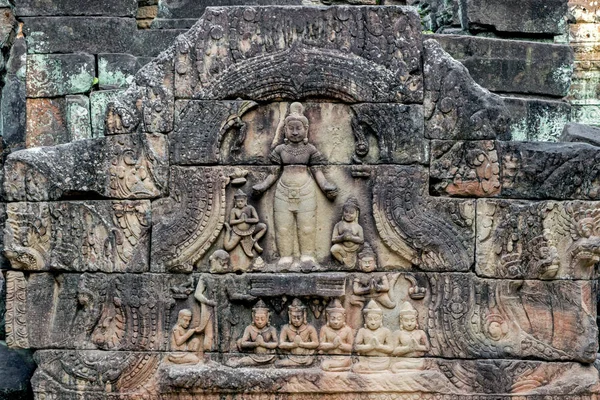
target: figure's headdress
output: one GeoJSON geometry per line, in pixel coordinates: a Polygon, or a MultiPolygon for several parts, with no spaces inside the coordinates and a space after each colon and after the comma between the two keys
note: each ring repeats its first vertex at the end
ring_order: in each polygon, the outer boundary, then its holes
{"type": "Polygon", "coordinates": [[[370,313],[376,313],[382,315],[383,313],[383,311],[374,300],[370,300],[366,307],[363,309],[363,313],[365,314],[370,313]]]}
{"type": "Polygon", "coordinates": [[[336,312],[345,313],[346,311],[343,307],[340,300],[337,298],[333,298],[335,299],[331,300],[326,309],[326,312],[329,313],[336,312]]]}
{"type": "Polygon", "coordinates": [[[405,316],[409,315],[416,316],[418,313],[416,309],[407,301],[406,301],[401,304],[399,314],[401,316],[405,316]]]}
{"type": "Polygon", "coordinates": [[[234,195],[234,199],[243,198],[247,198],[247,194],[245,193],[240,189],[238,189],[234,195]]]}
{"type": "Polygon", "coordinates": [[[252,307],[253,312],[260,311],[265,311],[269,313],[270,313],[270,310],[262,299],[261,299],[254,305],[253,309],[252,307]]]}
{"type": "Polygon", "coordinates": [[[295,120],[300,121],[307,129],[309,124],[306,116],[304,116],[304,108],[301,103],[295,102],[290,105],[290,107],[288,115],[285,119],[285,124],[291,121],[295,120]]]}
{"type": "Polygon", "coordinates": [[[360,207],[358,201],[355,197],[350,197],[344,202],[343,207],[344,210],[347,207],[351,207],[355,208],[360,214],[360,207]]]}
{"type": "Polygon", "coordinates": [[[291,312],[303,312],[306,310],[306,306],[297,298],[295,298],[292,302],[292,304],[288,306],[288,311],[291,312]]]}
{"type": "Polygon", "coordinates": [[[365,242],[363,247],[361,251],[358,254],[359,258],[363,258],[370,257],[375,258],[376,256],[374,251],[371,246],[368,242],[365,242]]]}

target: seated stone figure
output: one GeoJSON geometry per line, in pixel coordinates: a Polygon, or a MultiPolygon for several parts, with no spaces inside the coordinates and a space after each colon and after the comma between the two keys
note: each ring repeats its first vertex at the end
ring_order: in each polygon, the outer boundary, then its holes
{"type": "Polygon", "coordinates": [[[279,346],[286,354],[284,359],[278,360],[275,364],[282,367],[295,367],[311,365],[315,359],[314,355],[319,343],[316,329],[311,325],[307,323],[307,309],[297,297],[288,308],[289,323],[282,328],[279,346]]]}
{"type": "Polygon", "coordinates": [[[351,355],[354,338],[354,331],[350,327],[346,325],[346,312],[341,303],[338,299],[334,299],[329,304],[326,310],[327,325],[322,327],[320,333],[320,345],[319,349],[321,353],[329,355],[321,364],[322,369],[326,371],[337,372],[346,371],[350,370],[352,363],[351,355]]]}
{"type": "Polygon", "coordinates": [[[185,353],[177,353],[169,354],[168,360],[176,364],[197,364],[200,360],[197,354],[202,352],[202,343],[200,339],[192,336],[203,331],[202,327],[199,326],[195,328],[188,329],[192,318],[192,312],[188,309],[183,309],[179,312],[177,322],[172,331],[170,341],[170,350],[176,352],[187,352],[185,353]]]}
{"type": "Polygon", "coordinates": [[[274,361],[276,357],[275,350],[278,346],[278,342],[276,329],[270,326],[270,311],[262,300],[259,300],[252,310],[252,324],[246,327],[242,337],[237,341],[238,349],[243,352],[249,352],[253,353],[238,360],[230,360],[229,366],[254,366],[268,364],[274,361]]]}
{"type": "Polygon", "coordinates": [[[392,355],[398,357],[407,357],[407,359],[397,358],[392,361],[391,370],[394,372],[399,372],[403,370],[408,370],[415,369],[419,370],[424,368],[424,359],[412,359],[409,357],[421,357],[431,348],[426,333],[422,330],[418,329],[417,317],[418,313],[409,302],[405,302],[401,305],[400,312],[400,330],[394,332],[392,336],[392,341],[394,348],[392,355]]]}
{"type": "Polygon", "coordinates": [[[333,230],[332,239],[333,244],[330,250],[332,255],[339,261],[347,267],[354,268],[357,260],[357,254],[361,246],[364,242],[364,237],[363,228],[359,225],[358,220],[360,210],[358,202],[355,198],[351,197],[346,200],[343,206],[342,220],[335,225],[333,230]]]}
{"type": "Polygon", "coordinates": [[[364,327],[359,330],[355,341],[355,350],[359,355],[359,362],[353,366],[353,371],[357,373],[377,373],[389,369],[389,355],[393,352],[393,347],[391,341],[391,330],[382,326],[383,316],[383,311],[374,300],[371,300],[363,311],[365,322],[364,327]]]}

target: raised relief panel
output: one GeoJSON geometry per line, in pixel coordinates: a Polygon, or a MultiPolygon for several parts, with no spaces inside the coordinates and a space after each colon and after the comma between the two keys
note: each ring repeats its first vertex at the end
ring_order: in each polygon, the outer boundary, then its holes
{"type": "MultiPolygon", "coordinates": [[[[289,114],[290,103],[271,103],[259,105],[251,101],[177,101],[175,130],[170,136],[170,162],[179,165],[232,164],[271,164],[270,153],[284,139],[285,121],[289,114]]],[[[357,104],[350,106],[339,103],[303,103],[303,113],[309,121],[308,138],[326,158],[328,164],[375,163],[390,164],[428,163],[428,142],[424,139],[422,109],[421,105],[379,104],[357,104]]]]}
{"type": "Polygon", "coordinates": [[[421,46],[420,23],[418,14],[410,8],[396,7],[383,8],[367,7],[304,8],[286,7],[238,7],[234,8],[215,8],[207,10],[202,20],[184,36],[180,37],[172,50],[175,54],[175,93],[177,97],[216,100],[241,98],[255,100],[318,98],[327,97],[349,102],[399,102],[414,103],[422,101],[421,46]],[[333,36],[324,32],[337,32],[333,36]]]}
{"type": "Polygon", "coordinates": [[[119,199],[140,199],[157,197],[164,193],[167,181],[167,145],[164,136],[147,134],[132,134],[78,141],[59,146],[39,148],[34,151],[25,150],[12,153],[8,157],[5,165],[6,171],[4,183],[7,199],[11,201],[39,201],[56,200],[85,195],[95,197],[100,196],[119,199]]]}
{"type": "Polygon", "coordinates": [[[600,209],[595,202],[573,201],[563,202],[549,201],[533,202],[510,200],[479,200],[477,204],[477,273],[484,276],[499,278],[520,279],[594,279],[597,275],[596,265],[600,259],[600,209]]]}
{"type": "Polygon", "coordinates": [[[148,270],[150,215],[150,201],[87,201],[86,202],[12,203],[7,204],[7,219],[4,238],[4,251],[13,268],[31,271],[64,270],[68,271],[143,272],[148,270]]]}

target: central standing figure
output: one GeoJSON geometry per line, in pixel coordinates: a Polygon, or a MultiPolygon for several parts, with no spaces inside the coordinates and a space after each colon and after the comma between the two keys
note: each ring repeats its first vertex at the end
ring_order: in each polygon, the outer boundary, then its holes
{"type": "Polygon", "coordinates": [[[290,111],[284,122],[284,130],[285,136],[284,143],[275,147],[270,156],[271,161],[282,166],[277,172],[270,175],[263,181],[253,186],[254,194],[260,194],[266,191],[277,181],[274,204],[275,238],[280,258],[277,266],[287,269],[293,263],[294,245],[297,240],[299,247],[301,267],[311,267],[317,265],[315,258],[316,212],[317,207],[315,181],[323,193],[331,200],[335,199],[338,191],[337,187],[326,179],[319,165],[326,163],[324,156],[308,140],[309,123],[303,113],[304,109],[300,103],[295,102],[290,105],[290,111]]]}

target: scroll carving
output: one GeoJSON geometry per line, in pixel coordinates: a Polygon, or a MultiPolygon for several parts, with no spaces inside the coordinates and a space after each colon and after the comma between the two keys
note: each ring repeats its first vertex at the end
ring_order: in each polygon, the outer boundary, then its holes
{"type": "Polygon", "coordinates": [[[8,271],[6,283],[7,287],[6,300],[6,312],[5,316],[6,322],[6,341],[8,346],[12,348],[29,348],[27,320],[27,282],[22,272],[8,271]]]}

